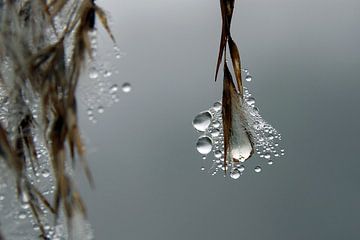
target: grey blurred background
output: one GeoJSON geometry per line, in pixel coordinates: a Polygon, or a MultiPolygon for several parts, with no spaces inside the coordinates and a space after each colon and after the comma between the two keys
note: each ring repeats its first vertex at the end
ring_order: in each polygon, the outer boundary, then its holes
{"type": "MultiPolygon", "coordinates": [[[[89,216],[97,239],[152,240],[213,240],[224,239],[269,240],[337,239],[360,240],[360,160],[359,156],[360,50],[360,0],[237,0],[232,29],[241,52],[242,62],[252,73],[254,81],[247,85],[254,95],[263,117],[282,133],[286,156],[280,159],[272,166],[265,165],[261,174],[247,173],[237,180],[210,175],[200,171],[202,157],[196,152],[195,142],[198,135],[191,126],[194,115],[210,107],[221,95],[221,81],[214,83],[213,78],[221,27],[219,0],[137,0],[106,0],[97,2],[111,13],[112,27],[120,48],[128,56],[115,63],[119,73],[118,83],[129,82],[134,86],[132,92],[120,95],[120,102],[105,111],[95,125],[88,120],[84,109],[82,115],[83,131],[96,151],[90,151],[89,160],[96,182],[96,191],[91,191],[84,178],[80,178],[80,185],[88,206],[89,216]]],[[[248,165],[264,161],[255,156],[248,165]]]]}

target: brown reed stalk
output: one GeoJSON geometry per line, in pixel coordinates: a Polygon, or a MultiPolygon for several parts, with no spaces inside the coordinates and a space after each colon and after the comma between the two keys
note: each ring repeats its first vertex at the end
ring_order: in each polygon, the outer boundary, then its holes
{"type": "MultiPolygon", "coordinates": [[[[241,67],[240,54],[237,46],[231,35],[231,24],[234,8],[235,0],[220,0],[221,13],[222,19],[222,27],[219,50],[215,74],[215,80],[216,82],[219,70],[222,61],[224,61],[223,91],[222,102],[222,113],[224,137],[224,166],[225,172],[227,163],[238,162],[241,160],[239,159],[229,157],[229,153],[234,146],[232,146],[232,139],[240,137],[236,135],[240,132],[235,129],[240,127],[238,126],[234,126],[235,118],[241,116],[241,109],[243,101],[243,85],[241,71],[241,67]],[[233,80],[232,75],[227,64],[227,46],[230,53],[231,61],[237,85],[237,89],[233,80]]],[[[251,146],[251,156],[254,152],[252,138],[250,132],[244,129],[245,135],[248,139],[247,140],[251,146]]],[[[245,121],[245,118],[241,119],[245,121]]]]}

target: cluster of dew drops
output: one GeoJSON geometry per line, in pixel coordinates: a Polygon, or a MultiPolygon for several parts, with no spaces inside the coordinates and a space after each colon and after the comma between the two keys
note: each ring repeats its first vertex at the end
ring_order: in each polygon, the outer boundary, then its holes
{"type": "Polygon", "coordinates": [[[97,52],[98,48],[96,31],[93,31],[90,36],[92,49],[92,60],[89,65],[88,72],[88,78],[83,81],[85,83],[80,82],[80,97],[82,101],[87,108],[87,114],[90,121],[96,124],[97,120],[96,115],[103,114],[106,108],[108,108],[115,103],[119,102],[121,92],[125,94],[131,92],[132,86],[128,81],[118,85],[117,80],[119,77],[119,72],[113,64],[115,60],[121,60],[127,54],[120,51],[119,47],[115,45],[110,53],[106,53],[102,56],[99,56],[97,52]]]}
{"type": "MultiPolygon", "coordinates": [[[[3,179],[0,178],[0,210],[2,214],[1,218],[4,227],[15,228],[21,227],[26,230],[30,225],[37,235],[40,231],[40,227],[34,217],[29,202],[30,196],[24,192],[18,196],[14,193],[14,186],[6,180],[9,173],[1,165],[0,170],[3,170],[3,179]],[[9,225],[8,222],[15,223],[9,225]]],[[[55,190],[54,178],[51,172],[51,167],[49,161],[49,155],[44,143],[36,137],[34,140],[36,144],[36,152],[39,164],[35,166],[35,171],[33,171],[32,167],[28,162],[26,166],[28,173],[28,177],[31,184],[36,185],[36,188],[46,197],[52,197],[55,190]]],[[[66,232],[62,223],[62,219],[55,227],[52,223],[53,216],[44,204],[39,204],[38,206],[41,210],[43,214],[42,219],[46,233],[46,237],[50,239],[62,239],[61,236],[65,236],[66,232]]],[[[25,231],[21,233],[25,235],[30,239],[33,233],[25,231]]]]}
{"type": "MultiPolygon", "coordinates": [[[[208,158],[211,158],[208,171],[211,175],[216,175],[219,171],[224,173],[230,168],[229,176],[233,179],[237,179],[244,173],[247,168],[247,161],[234,163],[227,162],[224,165],[224,141],[222,117],[222,105],[221,101],[217,101],[208,110],[203,111],[196,115],[192,123],[197,132],[201,133],[196,142],[196,149],[202,156],[203,164],[201,168],[202,172],[206,170],[205,166],[204,166],[208,158]],[[207,156],[212,153],[211,157],[207,156]]],[[[244,111],[247,119],[247,129],[252,133],[255,152],[263,160],[253,168],[254,173],[259,173],[262,171],[264,163],[268,165],[273,165],[276,158],[278,158],[285,155],[285,150],[280,147],[281,135],[277,130],[265,121],[259,113],[259,109],[255,104],[255,99],[246,87],[244,87],[244,96],[245,104],[243,104],[244,111]]],[[[253,78],[247,69],[242,70],[245,74],[245,79],[247,82],[251,82],[253,78]]]]}

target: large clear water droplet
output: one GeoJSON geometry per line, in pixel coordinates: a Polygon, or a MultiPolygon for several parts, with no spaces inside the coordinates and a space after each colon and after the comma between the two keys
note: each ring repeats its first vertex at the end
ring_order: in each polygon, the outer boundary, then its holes
{"type": "Polygon", "coordinates": [[[199,113],[197,116],[196,115],[193,121],[193,127],[197,130],[201,132],[204,132],[209,126],[211,122],[212,115],[207,111],[199,113]]]}
{"type": "Polygon", "coordinates": [[[197,149],[198,152],[204,155],[206,155],[211,152],[212,148],[212,141],[209,137],[205,136],[201,136],[203,137],[198,138],[196,145],[197,149]]]}

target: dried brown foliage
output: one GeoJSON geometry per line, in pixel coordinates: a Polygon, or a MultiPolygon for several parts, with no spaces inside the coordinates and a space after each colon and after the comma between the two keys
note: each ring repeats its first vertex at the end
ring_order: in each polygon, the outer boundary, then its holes
{"type": "Polygon", "coordinates": [[[105,12],[91,0],[14,1],[6,0],[1,7],[0,38],[0,61],[3,65],[7,60],[11,65],[14,74],[0,74],[1,88],[5,89],[12,108],[16,109],[15,121],[10,123],[17,129],[10,131],[0,123],[0,157],[16,177],[18,196],[26,195],[34,217],[38,222],[44,239],[46,235],[41,219],[42,211],[39,204],[45,205],[52,212],[57,220],[61,209],[69,221],[77,210],[86,215],[86,210],[84,203],[74,185],[73,181],[66,170],[68,152],[73,163],[80,160],[89,182],[93,185],[92,175],[85,159],[85,148],[80,133],[77,115],[76,91],[80,75],[88,57],[91,57],[92,50],[89,35],[94,30],[96,15],[113,40],[115,40],[108,25],[105,12]],[[37,171],[38,162],[34,134],[35,124],[41,131],[48,151],[56,182],[54,197],[54,202],[50,203],[47,199],[28,179],[27,165],[31,165],[32,171],[37,171]],[[34,96],[40,100],[41,117],[35,119],[27,102],[27,95],[34,96]],[[58,27],[55,22],[60,18],[65,26],[58,27]]]}
{"type": "MultiPolygon", "coordinates": [[[[239,162],[239,159],[229,157],[229,150],[233,147],[231,139],[237,134],[235,128],[239,128],[241,126],[234,126],[234,117],[238,117],[241,116],[241,104],[243,101],[243,87],[241,71],[241,67],[240,54],[237,46],[231,36],[231,24],[234,8],[235,0],[220,0],[221,13],[222,17],[222,29],[218,56],[215,74],[215,81],[216,81],[221,63],[224,60],[224,67],[222,107],[222,113],[224,136],[224,168],[226,172],[226,163],[239,162]],[[236,80],[237,88],[235,87],[232,76],[226,61],[227,55],[227,46],[229,48],[232,65],[236,80]]],[[[253,146],[252,139],[249,132],[244,129],[246,133],[244,136],[246,136],[251,145],[251,155],[253,152],[253,146]]],[[[245,117],[241,120],[246,121],[245,117]]]]}

